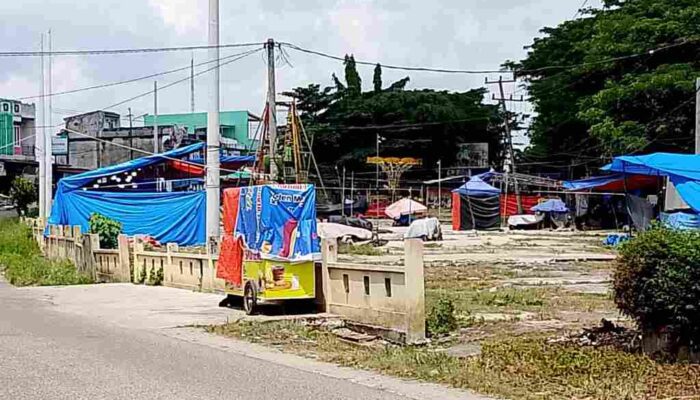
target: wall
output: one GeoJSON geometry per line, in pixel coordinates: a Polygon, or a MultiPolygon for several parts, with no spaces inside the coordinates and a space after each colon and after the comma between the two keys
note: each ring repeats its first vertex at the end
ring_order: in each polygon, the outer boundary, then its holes
{"type": "Polygon", "coordinates": [[[326,311],[362,324],[375,325],[399,332],[403,340],[408,343],[422,342],[425,338],[425,314],[423,252],[423,242],[417,239],[405,240],[405,262],[403,266],[389,266],[378,264],[356,264],[337,261],[337,240],[324,240],[322,245],[323,257],[323,295],[326,311]]]}
{"type": "MultiPolygon", "coordinates": [[[[249,136],[249,119],[247,111],[222,111],[220,114],[220,125],[228,125],[233,127],[233,134],[231,135],[224,130],[224,136],[232,139],[236,139],[240,145],[246,148],[252,148],[252,140],[249,136]]],[[[188,133],[193,134],[197,128],[206,128],[207,124],[207,113],[185,113],[183,114],[171,114],[159,115],[157,120],[159,125],[179,125],[187,127],[188,133]]],[[[148,115],[144,117],[144,126],[153,126],[153,115],[148,115]]]]}

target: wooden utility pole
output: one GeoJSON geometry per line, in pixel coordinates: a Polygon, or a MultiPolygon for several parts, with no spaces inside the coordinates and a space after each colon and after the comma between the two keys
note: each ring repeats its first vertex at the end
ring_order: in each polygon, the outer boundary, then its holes
{"type": "Polygon", "coordinates": [[[41,90],[40,113],[42,122],[40,128],[36,129],[35,147],[39,166],[39,216],[46,221],[47,214],[46,207],[46,163],[45,148],[46,142],[45,138],[47,121],[46,117],[45,98],[44,49],[44,33],[41,33],[41,43],[40,47],[41,51],[41,69],[41,77],[40,86],[41,90]]]}
{"type": "Polygon", "coordinates": [[[45,191],[45,208],[46,218],[47,222],[51,213],[52,207],[53,185],[53,168],[52,145],[52,133],[53,129],[52,118],[53,109],[52,104],[52,33],[50,29],[48,32],[48,51],[49,49],[48,61],[48,133],[45,133],[45,143],[44,147],[45,161],[45,182],[46,186],[45,191]]]}
{"type": "Polygon", "coordinates": [[[154,138],[153,151],[155,155],[159,152],[158,127],[158,108],[157,85],[157,81],[154,81],[154,111],[153,134],[154,138]]]}
{"type": "Polygon", "coordinates": [[[191,113],[195,113],[195,95],[194,74],[194,59],[192,55],[191,59],[190,72],[190,105],[191,113]]]}
{"type": "Polygon", "coordinates": [[[130,160],[134,160],[133,134],[133,120],[132,111],[130,107],[128,108],[129,114],[128,113],[129,121],[129,142],[130,160]]]}
{"type": "Polygon", "coordinates": [[[272,38],[268,39],[266,44],[268,63],[268,97],[267,101],[268,105],[268,137],[270,149],[270,170],[271,180],[275,182],[278,180],[277,156],[276,151],[277,136],[276,107],[276,94],[275,71],[275,56],[274,52],[275,42],[272,38]]]}
{"type": "MultiPolygon", "coordinates": [[[[508,154],[506,158],[506,163],[504,163],[504,172],[507,174],[511,173],[516,174],[516,168],[513,145],[511,128],[509,122],[506,101],[513,101],[520,102],[524,101],[522,96],[518,99],[514,99],[512,95],[508,98],[505,97],[503,85],[505,83],[515,83],[516,79],[508,80],[504,80],[500,75],[498,81],[489,81],[487,77],[485,80],[485,84],[498,84],[500,97],[492,96],[492,99],[499,102],[502,108],[503,113],[506,138],[506,143],[508,154]]],[[[523,213],[522,203],[517,178],[513,179],[518,211],[519,215],[523,213]]],[[[508,184],[506,177],[506,185],[508,184]]]]}

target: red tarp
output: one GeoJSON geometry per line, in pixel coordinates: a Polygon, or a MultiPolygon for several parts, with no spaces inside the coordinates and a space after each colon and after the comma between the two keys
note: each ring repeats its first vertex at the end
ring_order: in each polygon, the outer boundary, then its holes
{"type": "Polygon", "coordinates": [[[595,188],[594,191],[605,192],[625,192],[625,186],[627,191],[640,190],[655,190],[659,188],[661,178],[657,176],[637,175],[627,175],[626,179],[621,179],[595,188]]]}
{"type": "MultiPolygon", "coordinates": [[[[500,199],[501,203],[501,216],[504,216],[505,211],[505,218],[506,218],[512,215],[518,215],[517,200],[515,194],[508,194],[507,196],[502,194],[500,199]]],[[[531,210],[531,208],[538,204],[539,199],[543,197],[540,196],[532,195],[521,195],[521,201],[523,214],[535,214],[531,210]]]]}
{"type": "Polygon", "coordinates": [[[223,212],[224,234],[222,239],[220,255],[217,265],[217,278],[223,279],[237,287],[242,286],[243,243],[241,238],[236,239],[233,235],[236,226],[239,204],[240,188],[232,188],[223,191],[223,212]]]}
{"type": "Polygon", "coordinates": [[[461,199],[459,194],[453,191],[452,196],[452,207],[451,211],[452,227],[454,231],[460,230],[461,210],[461,202],[460,204],[461,199]]]}
{"type": "Polygon", "coordinates": [[[377,208],[377,201],[370,201],[368,205],[368,210],[363,214],[367,217],[386,218],[387,217],[385,213],[386,207],[390,204],[386,201],[380,201],[377,208]]]}
{"type": "Polygon", "coordinates": [[[193,163],[184,162],[180,161],[172,160],[170,162],[170,166],[175,169],[179,171],[187,173],[193,175],[204,175],[205,170],[203,166],[194,165],[193,163]]]}

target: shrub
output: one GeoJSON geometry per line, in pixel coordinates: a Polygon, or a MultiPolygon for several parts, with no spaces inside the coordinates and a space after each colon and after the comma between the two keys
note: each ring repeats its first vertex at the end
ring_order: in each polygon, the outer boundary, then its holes
{"type": "Polygon", "coordinates": [[[30,180],[20,176],[16,176],[11,183],[10,196],[12,203],[14,204],[19,215],[27,215],[30,204],[36,202],[38,199],[38,187],[30,180]]]}
{"type": "Polygon", "coordinates": [[[89,229],[90,233],[95,233],[99,235],[100,247],[107,249],[113,249],[118,247],[118,236],[122,231],[122,224],[119,222],[98,213],[94,213],[90,216],[89,223],[89,229]]]}
{"type": "Polygon", "coordinates": [[[447,334],[456,329],[457,327],[457,321],[455,315],[455,308],[453,300],[447,296],[443,296],[438,299],[429,311],[426,322],[426,326],[429,336],[435,336],[447,334]]]}
{"type": "Polygon", "coordinates": [[[633,318],[642,330],[649,331],[663,330],[676,337],[680,344],[689,345],[697,348],[700,341],[700,233],[692,231],[680,231],[658,226],[654,227],[622,245],[613,278],[614,299],[619,309],[625,314],[633,318]]]}

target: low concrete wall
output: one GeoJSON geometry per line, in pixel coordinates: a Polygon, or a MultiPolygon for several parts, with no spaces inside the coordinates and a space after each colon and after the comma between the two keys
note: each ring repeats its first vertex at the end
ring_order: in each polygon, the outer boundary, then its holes
{"type": "Polygon", "coordinates": [[[337,261],[337,240],[324,240],[322,245],[323,259],[322,273],[323,289],[322,297],[325,304],[326,311],[359,323],[378,326],[403,333],[406,343],[415,343],[425,340],[425,300],[424,291],[423,242],[417,239],[405,240],[405,262],[403,266],[390,266],[371,264],[356,264],[337,261]]]}

